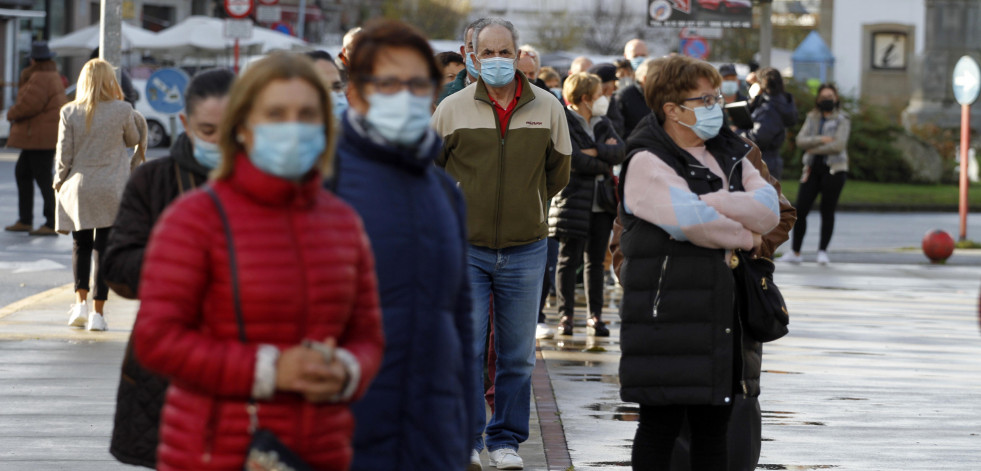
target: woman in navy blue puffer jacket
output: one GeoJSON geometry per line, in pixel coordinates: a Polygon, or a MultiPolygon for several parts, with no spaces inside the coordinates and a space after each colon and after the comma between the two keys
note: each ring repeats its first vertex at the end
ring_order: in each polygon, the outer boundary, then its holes
{"type": "Polygon", "coordinates": [[[793,96],[785,91],[783,80],[778,70],[768,66],[757,73],[760,81],[760,92],[752,101],[749,107],[754,126],[751,130],[737,130],[737,134],[751,140],[759,147],[770,174],[778,180],[782,179],[783,161],[780,155],[780,150],[786,138],[786,129],[795,125],[797,121],[797,111],[793,96]]]}
{"type": "Polygon", "coordinates": [[[361,215],[375,256],[386,344],[382,368],[362,400],[354,408],[356,420],[352,470],[449,470],[466,468],[470,454],[473,424],[472,363],[471,303],[466,265],[467,244],[463,196],[449,177],[432,163],[442,147],[441,139],[428,127],[439,73],[428,42],[412,28],[400,22],[386,21],[364,29],[354,45],[349,70],[351,78],[350,107],[343,117],[332,188],[361,215]]]}

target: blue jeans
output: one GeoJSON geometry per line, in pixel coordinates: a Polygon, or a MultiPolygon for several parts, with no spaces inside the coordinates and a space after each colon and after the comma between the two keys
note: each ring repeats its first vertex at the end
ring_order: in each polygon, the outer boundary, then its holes
{"type": "Polygon", "coordinates": [[[485,443],[483,437],[486,428],[486,447],[492,451],[502,448],[518,449],[518,445],[526,440],[529,434],[531,377],[535,362],[535,331],[547,251],[546,240],[540,240],[529,244],[497,250],[470,245],[469,255],[469,270],[472,288],[474,339],[474,392],[477,396],[474,401],[476,417],[486,417],[483,395],[482,373],[486,354],[484,342],[475,339],[485,339],[489,320],[489,300],[493,295],[496,361],[495,390],[495,409],[489,423],[479,420],[474,432],[474,450],[483,450],[485,443]]]}

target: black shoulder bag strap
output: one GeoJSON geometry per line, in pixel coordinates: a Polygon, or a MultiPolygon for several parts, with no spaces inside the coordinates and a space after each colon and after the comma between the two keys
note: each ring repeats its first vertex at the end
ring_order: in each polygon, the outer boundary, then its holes
{"type": "Polygon", "coordinates": [[[204,188],[216,207],[222,222],[228,246],[228,251],[233,300],[240,341],[245,344],[247,340],[241,306],[238,277],[237,273],[238,268],[232,233],[227,215],[221,202],[218,196],[212,187],[209,185],[204,188]]]}
{"type": "MultiPolygon", "coordinates": [[[[260,469],[255,466],[263,466],[262,469],[292,469],[298,471],[310,471],[314,469],[292,450],[282,443],[271,431],[259,428],[258,409],[255,399],[250,397],[246,407],[250,420],[249,431],[252,436],[246,458],[245,469],[260,469]]],[[[222,222],[228,245],[229,260],[234,306],[240,341],[243,343],[247,342],[240,298],[237,260],[229,220],[217,194],[211,186],[207,185],[204,189],[215,204],[222,222]]]]}

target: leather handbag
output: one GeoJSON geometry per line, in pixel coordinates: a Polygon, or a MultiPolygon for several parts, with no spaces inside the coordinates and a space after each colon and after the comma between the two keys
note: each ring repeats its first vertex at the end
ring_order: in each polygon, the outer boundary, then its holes
{"type": "MultiPolygon", "coordinates": [[[[246,407],[250,418],[249,430],[252,436],[243,469],[247,471],[313,471],[312,467],[280,441],[273,432],[266,429],[259,428],[258,417],[258,405],[252,398],[246,407]]],[[[204,189],[211,198],[217,209],[222,222],[228,246],[230,271],[234,306],[240,342],[247,343],[245,328],[241,307],[236,253],[234,247],[232,234],[226,213],[217,195],[212,187],[208,186],[204,189]]]]}
{"type": "Polygon", "coordinates": [[[618,179],[611,172],[605,176],[604,180],[601,181],[597,187],[597,205],[606,212],[616,215],[619,202],[619,196],[617,191],[618,179]]]}
{"type": "Polygon", "coordinates": [[[733,255],[732,265],[736,282],[736,288],[742,301],[740,313],[744,329],[751,337],[761,342],[770,342],[781,338],[788,333],[789,315],[784,299],[773,279],[774,266],[773,261],[765,258],[752,258],[742,251],[736,251],[733,255]]]}

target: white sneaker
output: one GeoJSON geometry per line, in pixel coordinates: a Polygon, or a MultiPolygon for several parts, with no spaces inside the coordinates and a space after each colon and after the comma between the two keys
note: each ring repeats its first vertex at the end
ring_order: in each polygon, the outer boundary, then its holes
{"type": "Polygon", "coordinates": [[[86,330],[91,331],[103,331],[107,330],[107,324],[105,320],[103,315],[95,312],[93,312],[89,317],[86,326],[86,330]]]}
{"type": "Polygon", "coordinates": [[[519,470],[523,469],[523,462],[516,450],[509,448],[502,448],[490,452],[490,465],[503,470],[519,470]]]}
{"type": "Polygon", "coordinates": [[[555,330],[551,328],[545,323],[538,323],[536,327],[536,339],[549,339],[554,338],[555,330]]]}
{"type": "Polygon", "coordinates": [[[482,471],[482,467],[480,455],[477,450],[472,450],[471,453],[470,464],[467,469],[467,471],[482,471]]]}
{"type": "Polygon", "coordinates": [[[776,261],[781,262],[795,263],[799,263],[803,262],[803,257],[800,255],[793,252],[788,252],[777,259],[776,261]]]}
{"type": "Polygon", "coordinates": [[[830,260],[828,255],[826,251],[818,251],[817,254],[816,260],[818,264],[823,265],[828,265],[830,264],[830,260]]]}
{"type": "Polygon", "coordinates": [[[73,304],[69,312],[70,314],[68,325],[72,327],[85,327],[88,317],[88,308],[86,302],[82,302],[73,304]]]}

